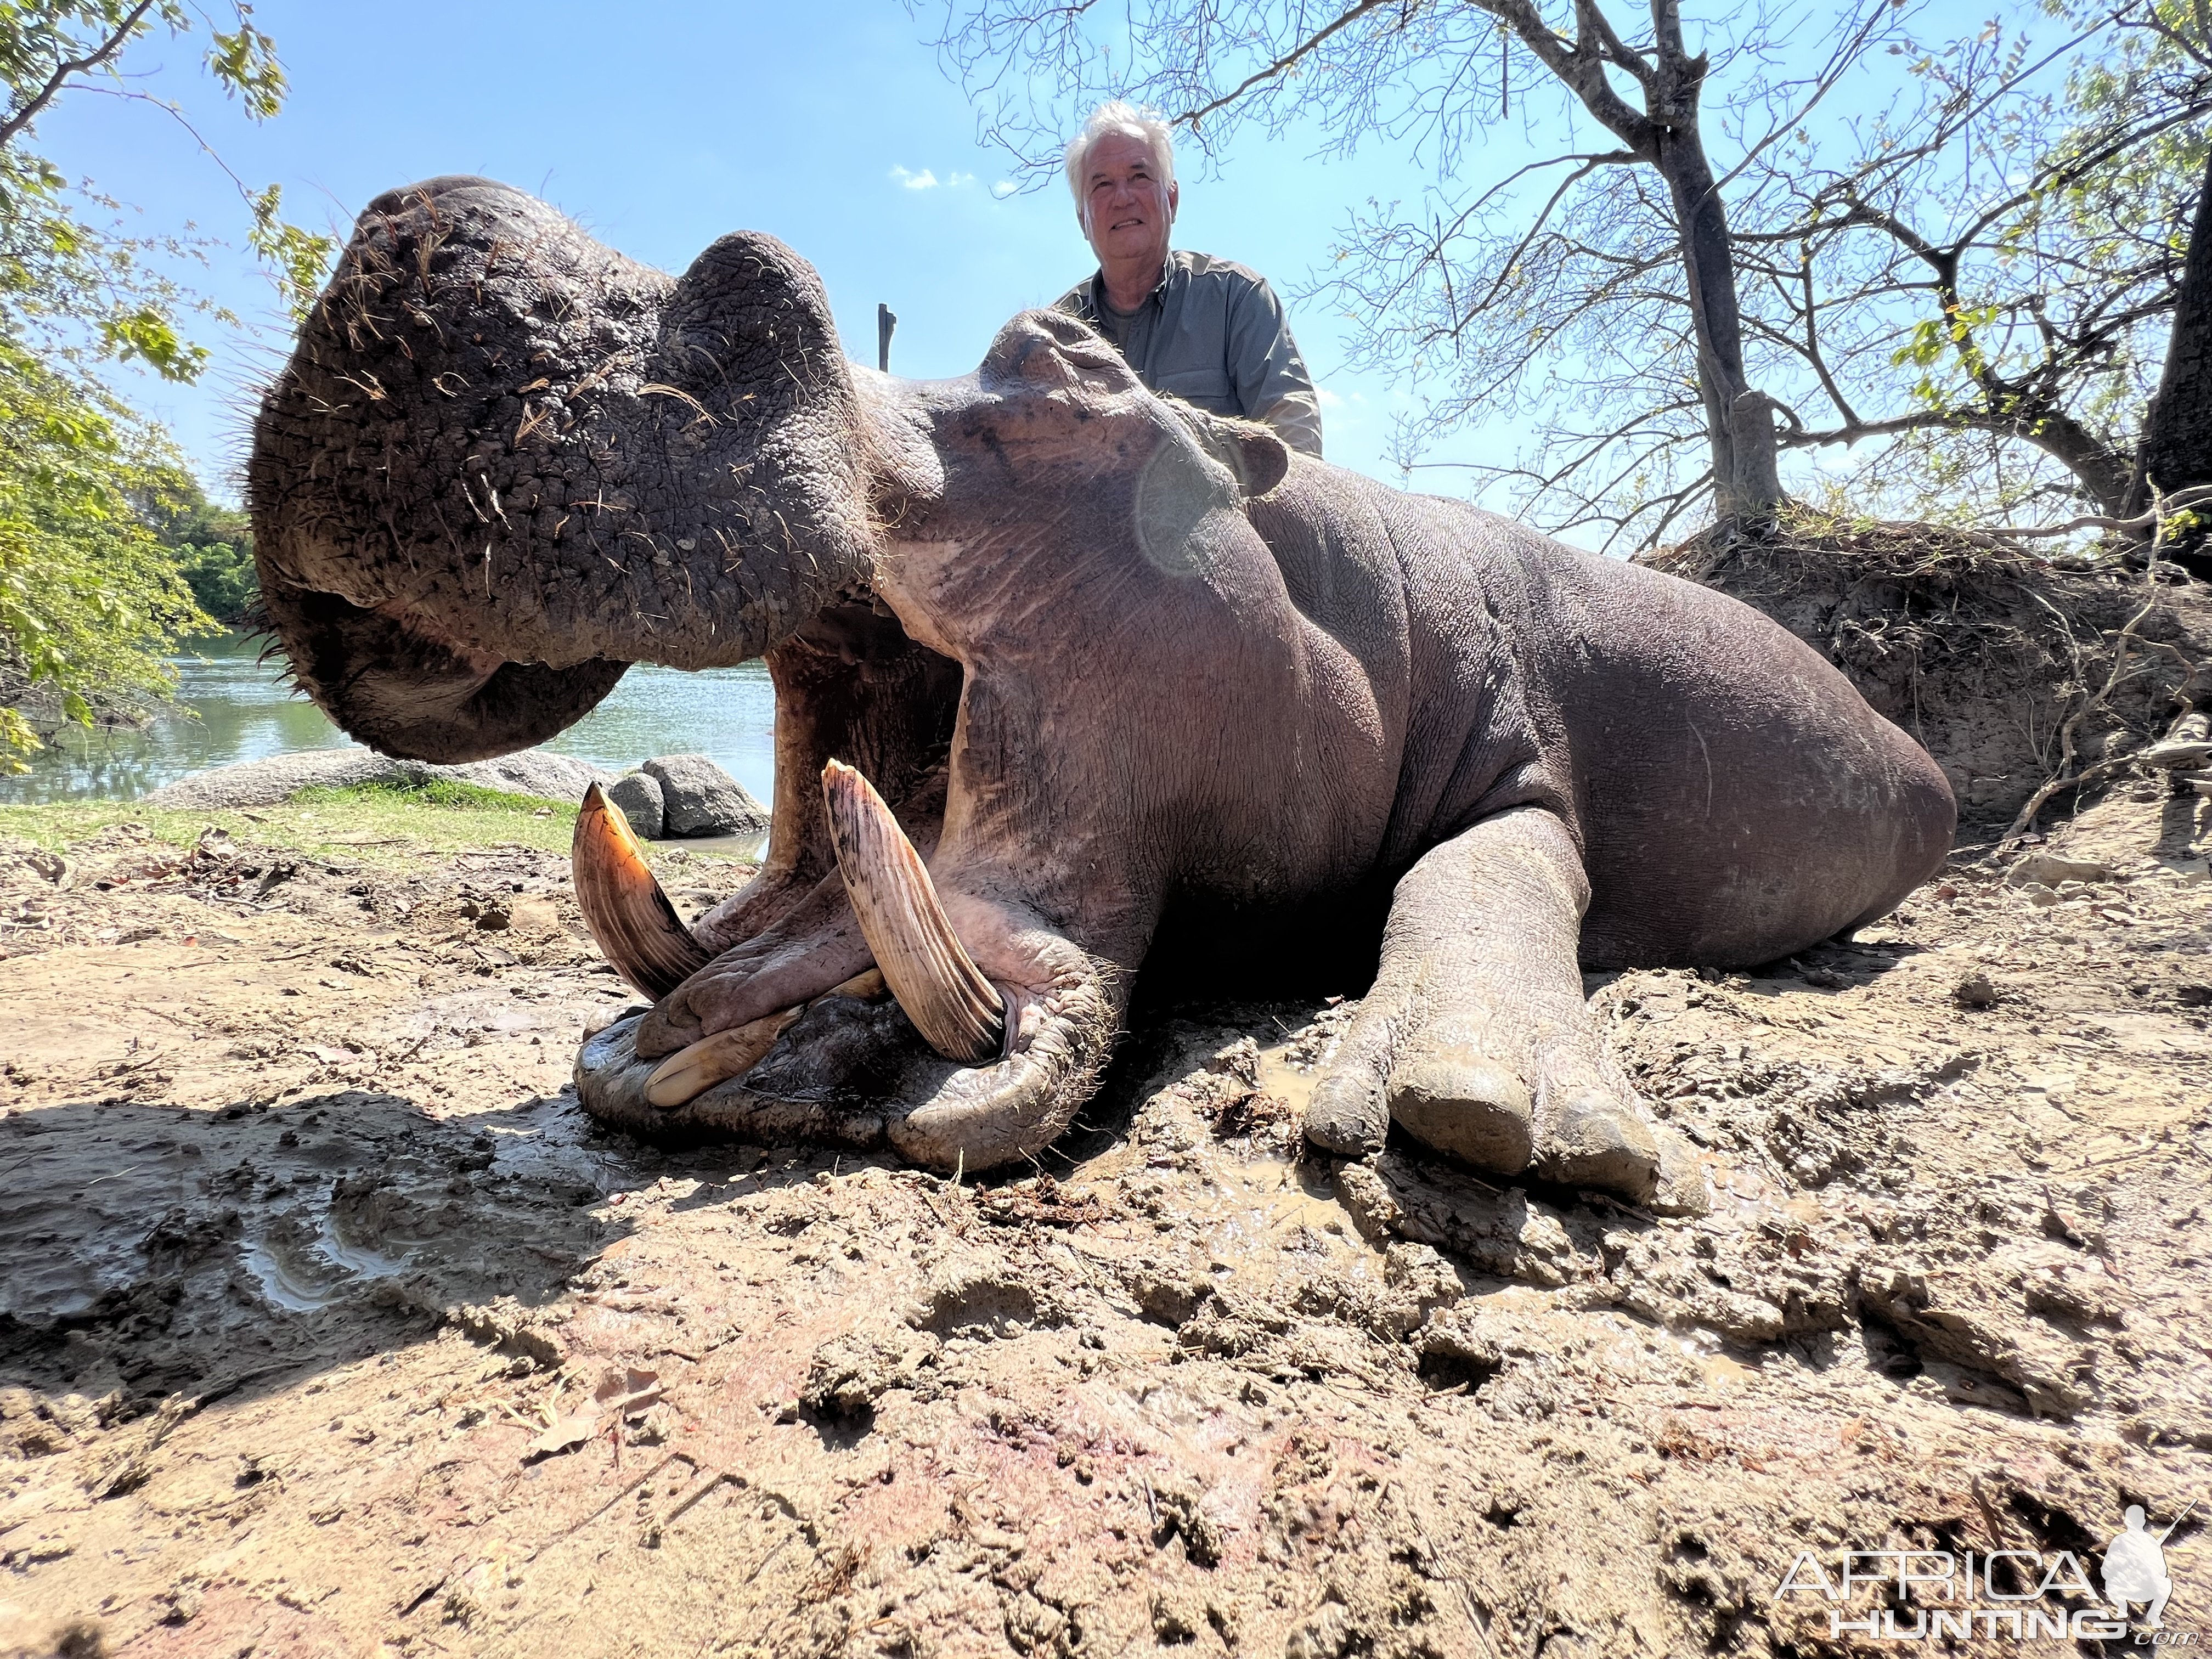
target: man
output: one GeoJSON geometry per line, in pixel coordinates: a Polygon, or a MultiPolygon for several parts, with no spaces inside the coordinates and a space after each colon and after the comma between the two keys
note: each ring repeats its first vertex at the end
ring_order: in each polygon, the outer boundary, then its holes
{"type": "Polygon", "coordinates": [[[1055,308],[1086,321],[1112,342],[1146,386],[1211,412],[1265,422],[1291,447],[1319,459],[1323,445],[1317,395],[1289,330],[1282,307],[1264,279],[1246,267],[1205,254],[1170,249],[1170,234],[1179,201],[1169,126],[1158,118],[1117,100],[1100,106],[1066,149],[1066,171],[1083,232],[1100,261],[1097,273],[1062,296],[1055,308]]]}

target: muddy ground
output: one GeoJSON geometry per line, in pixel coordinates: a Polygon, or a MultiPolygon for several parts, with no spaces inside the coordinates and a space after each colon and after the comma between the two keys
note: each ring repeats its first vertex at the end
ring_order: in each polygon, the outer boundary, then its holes
{"type": "MultiPolygon", "coordinates": [[[[1101,1105],[1039,1172],[963,1184],[854,1156],[737,1146],[667,1153],[594,1133],[564,1085],[579,1031],[628,1000],[580,928],[559,858],[514,847],[374,867],[211,840],[190,854],[118,830],[53,859],[0,846],[0,1651],[167,1655],[578,1654],[1531,1656],[1842,1653],[1820,1599],[1772,1595],[1798,1552],[1910,1547],[2100,1552],[2130,1501],[2172,1520],[2170,1629],[2212,1630],[2212,1325],[2205,1258],[2212,1194],[2212,804],[2145,781],[2101,802],[2032,853],[2075,860],[2025,887],[1973,853],[1859,940],[1749,975],[1647,971],[1590,980],[1622,1056],[1663,1115],[1705,1149],[1711,1212],[1664,1219],[1565,1192],[1499,1191],[1401,1148],[1350,1168],[1296,1158],[1296,1114],[1343,1005],[1182,1009],[1127,1042],[1101,1105]]],[[[1993,1637],[1981,1651],[2123,1650],[1993,1637]]],[[[719,890],[729,870],[693,861],[672,879],[719,890]]]]}

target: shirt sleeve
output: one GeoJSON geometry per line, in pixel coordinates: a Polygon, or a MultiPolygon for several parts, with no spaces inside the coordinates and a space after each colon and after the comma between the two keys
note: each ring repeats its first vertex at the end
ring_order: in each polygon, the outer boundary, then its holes
{"type": "Polygon", "coordinates": [[[1229,308],[1228,368],[1245,417],[1271,425],[1291,447],[1320,459],[1322,453],[1322,428],[1317,394],[1290,331],[1282,305],[1264,279],[1256,278],[1248,286],[1242,283],[1229,308]]]}

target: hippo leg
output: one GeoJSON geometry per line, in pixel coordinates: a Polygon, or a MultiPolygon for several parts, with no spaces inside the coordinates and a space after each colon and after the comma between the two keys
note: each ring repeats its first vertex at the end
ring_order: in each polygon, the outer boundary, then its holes
{"type": "Polygon", "coordinates": [[[1376,981],[1316,1090],[1305,1127],[1309,1139],[1328,1150],[1356,1156],[1377,1147],[1391,1119],[1419,1140],[1486,1170],[1510,1176],[1533,1165],[1543,1178],[1642,1200],[1653,1190],[1659,1156],[1631,1088],[1607,1057],[1583,996],[1577,957],[1580,922],[1590,893],[1572,837],[1554,814],[1528,805],[1484,820],[1427,854],[1401,880],[1395,892],[1376,981]]]}

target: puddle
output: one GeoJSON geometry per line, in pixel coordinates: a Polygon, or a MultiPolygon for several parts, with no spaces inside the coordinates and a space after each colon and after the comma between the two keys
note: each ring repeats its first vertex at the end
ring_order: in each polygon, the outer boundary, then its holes
{"type": "Polygon", "coordinates": [[[336,1304],[363,1282],[390,1277],[405,1268],[409,1257],[391,1255],[346,1241],[337,1231],[334,1218],[325,1210],[317,1234],[307,1238],[295,1215],[276,1217],[264,1234],[244,1246],[241,1261],[259,1283],[264,1297],[275,1305],[294,1312],[313,1311],[336,1304]]]}
{"type": "Polygon", "coordinates": [[[1286,1044],[1261,1048],[1256,1075],[1261,1091],[1286,1101],[1302,1121],[1319,1077],[1319,1066],[1310,1065],[1302,1067],[1289,1059],[1286,1044]]]}

